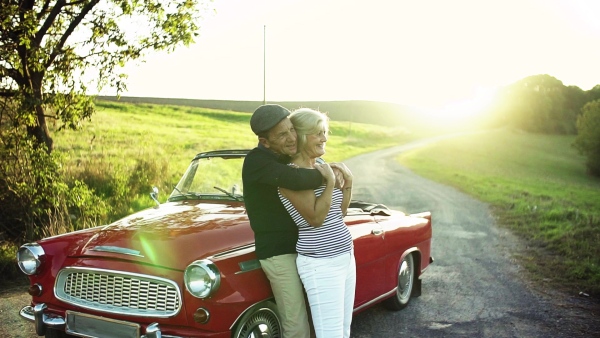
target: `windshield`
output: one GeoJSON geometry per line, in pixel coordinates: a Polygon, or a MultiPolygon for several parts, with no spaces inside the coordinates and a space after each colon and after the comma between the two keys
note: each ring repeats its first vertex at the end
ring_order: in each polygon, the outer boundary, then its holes
{"type": "Polygon", "coordinates": [[[169,201],[178,201],[184,199],[206,199],[243,201],[242,168],[244,156],[218,155],[207,155],[199,154],[192,162],[169,197],[169,201]]]}

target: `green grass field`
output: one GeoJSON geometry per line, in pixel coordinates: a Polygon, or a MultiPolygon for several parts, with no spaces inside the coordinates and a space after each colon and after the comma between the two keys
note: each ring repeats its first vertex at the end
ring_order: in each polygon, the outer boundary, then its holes
{"type": "MultiPolygon", "coordinates": [[[[66,169],[75,175],[82,170],[93,168],[111,168],[118,171],[127,172],[133,170],[136,161],[140,159],[157,163],[163,173],[161,182],[148,182],[148,193],[152,185],[158,185],[162,192],[161,196],[165,200],[196,153],[212,150],[242,148],[254,148],[258,140],[249,127],[251,114],[194,107],[119,103],[103,101],[97,101],[97,112],[89,122],[84,123],[82,130],[76,131],[63,131],[54,133],[56,151],[66,155],[66,169]]],[[[406,129],[386,127],[359,123],[342,122],[331,120],[330,125],[330,132],[325,159],[330,162],[339,161],[366,152],[403,143],[417,136],[406,129]]],[[[152,205],[150,198],[144,193],[130,211],[152,205]]]]}
{"type": "MultiPolygon", "coordinates": [[[[520,255],[521,263],[527,267],[533,277],[600,295],[600,216],[600,180],[586,175],[584,161],[570,145],[574,136],[533,135],[509,130],[497,130],[452,139],[404,154],[398,160],[421,175],[455,187],[491,205],[501,225],[511,229],[525,239],[532,250],[520,255]]],[[[248,126],[251,114],[194,107],[98,101],[96,114],[77,131],[53,131],[56,151],[65,156],[65,171],[75,177],[89,177],[97,174],[99,182],[127,177],[140,169],[140,165],[152,167],[157,172],[132,200],[125,213],[141,210],[154,204],[148,194],[153,184],[161,189],[160,201],[165,200],[195,154],[210,150],[255,147],[257,140],[248,126]],[[100,177],[108,172],[115,176],[107,178],[100,177]]],[[[325,159],[330,162],[343,160],[363,153],[404,143],[425,135],[422,131],[393,127],[332,120],[325,159]]],[[[0,247],[0,263],[14,261],[16,246],[10,244],[0,247]]]]}
{"type": "Polygon", "coordinates": [[[534,278],[542,280],[551,280],[557,285],[564,285],[570,289],[600,294],[600,208],[600,179],[586,175],[585,160],[571,146],[575,136],[534,135],[507,129],[503,129],[451,139],[399,156],[399,161],[420,175],[454,187],[491,205],[500,225],[508,227],[525,239],[530,250],[522,254],[520,263],[526,266],[534,278]]]}

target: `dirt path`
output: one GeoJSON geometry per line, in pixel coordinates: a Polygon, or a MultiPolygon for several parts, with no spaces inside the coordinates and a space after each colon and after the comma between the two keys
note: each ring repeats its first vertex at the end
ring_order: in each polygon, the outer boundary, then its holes
{"type": "MultiPolygon", "coordinates": [[[[32,323],[24,320],[19,316],[19,310],[30,303],[31,298],[26,292],[28,285],[21,283],[21,285],[3,285],[0,289],[0,337],[21,338],[29,338],[38,337],[36,334],[32,323]]],[[[25,278],[23,282],[27,282],[25,278]]]]}
{"type": "Polygon", "coordinates": [[[387,312],[381,307],[376,307],[354,318],[352,330],[354,337],[547,337],[600,337],[600,306],[589,299],[545,289],[541,286],[528,283],[524,278],[519,263],[512,254],[521,249],[519,241],[506,230],[498,228],[487,206],[452,188],[421,178],[397,163],[394,159],[396,155],[427,143],[439,141],[443,138],[421,141],[356,157],[345,162],[354,173],[355,198],[382,203],[392,208],[411,213],[429,210],[433,215],[433,234],[432,253],[436,261],[427,270],[423,279],[423,295],[412,302],[406,310],[397,313],[387,312]]]}

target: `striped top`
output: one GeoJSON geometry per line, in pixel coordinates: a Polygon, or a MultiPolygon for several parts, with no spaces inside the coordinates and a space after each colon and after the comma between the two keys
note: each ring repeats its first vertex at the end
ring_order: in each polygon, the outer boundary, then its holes
{"type": "MultiPolygon", "coordinates": [[[[353,247],[352,237],[346,225],[343,220],[341,205],[343,198],[343,193],[341,189],[334,188],[332,196],[332,202],[331,207],[323,223],[320,227],[313,227],[306,221],[294,207],[290,201],[279,192],[280,199],[299,229],[299,237],[296,246],[297,253],[307,256],[317,258],[328,258],[337,256],[351,251],[353,247]]],[[[314,190],[317,197],[321,195],[325,189],[325,185],[314,190]]]]}

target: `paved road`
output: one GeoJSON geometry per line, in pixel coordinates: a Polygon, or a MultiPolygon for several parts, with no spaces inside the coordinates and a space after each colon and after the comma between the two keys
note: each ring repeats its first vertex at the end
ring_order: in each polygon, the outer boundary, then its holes
{"type": "Polygon", "coordinates": [[[521,268],[510,252],[518,248],[519,242],[507,231],[496,227],[494,219],[487,206],[452,188],[421,178],[397,163],[394,159],[396,155],[428,143],[443,140],[439,138],[416,142],[356,157],[345,162],[354,174],[354,198],[386,204],[389,207],[410,213],[430,210],[433,216],[433,233],[432,254],[435,260],[423,276],[423,295],[419,298],[412,299],[408,307],[401,312],[389,312],[381,306],[377,306],[358,315],[353,319],[352,338],[379,337],[498,337],[600,337],[600,311],[593,312],[595,304],[588,299],[532,288],[520,275],[521,268]]]}

